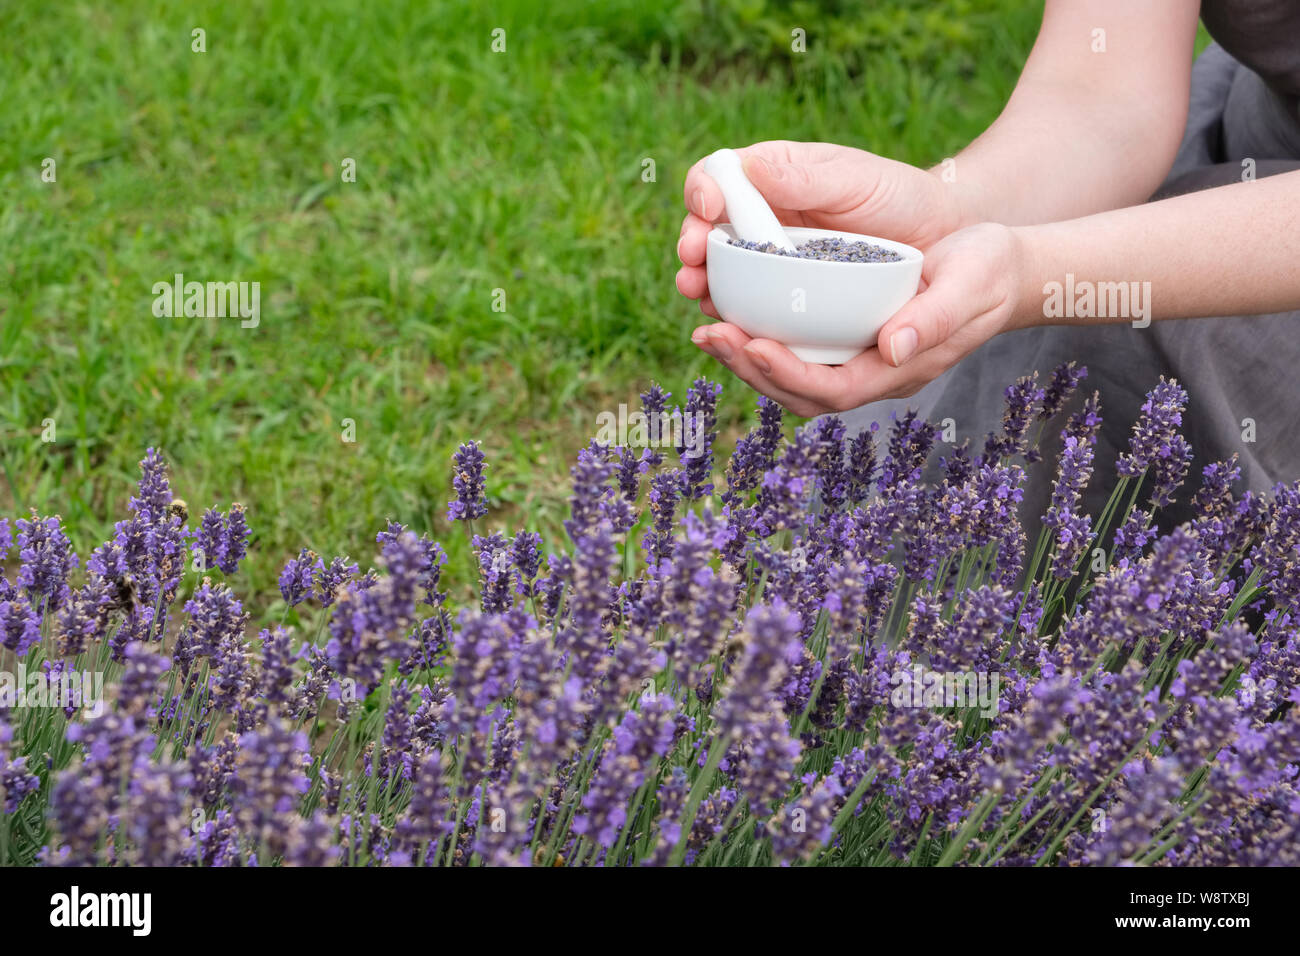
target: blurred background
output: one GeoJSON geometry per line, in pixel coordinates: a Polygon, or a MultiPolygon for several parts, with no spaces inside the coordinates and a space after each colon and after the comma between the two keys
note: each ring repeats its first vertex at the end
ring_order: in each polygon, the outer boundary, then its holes
{"type": "Polygon", "coordinates": [[[282,563],[304,547],[372,562],[375,534],[389,518],[436,534],[456,562],[469,560],[464,534],[446,524],[451,452],[466,438],[482,441],[488,458],[489,528],[562,534],[571,461],[595,433],[598,413],[629,403],[654,379],[684,400],[687,383],[702,372],[724,383],[719,469],[750,417],[754,395],[688,341],[700,315],[673,287],[684,171],[711,149],[777,138],[838,141],[925,166],[955,153],[998,114],[1040,21],[1041,4],[1011,0],[800,2],[696,0],[671,6],[627,0],[486,3],[319,0],[310,3],[8,3],[0,31],[0,515],[61,514],[84,556],[124,513],[145,447],[161,447],[192,513],[238,500],[247,506],[255,544],[235,586],[257,618],[279,617],[275,581],[282,563]],[[189,280],[261,282],[261,324],[251,330],[234,318],[155,318],[151,286],[180,272],[189,280]],[[205,30],[205,53],[192,52],[193,29],[205,30]],[[807,52],[793,52],[792,30],[804,30],[807,52]],[[46,157],[56,160],[56,182],[40,177],[46,157]],[[355,160],[356,182],[341,181],[344,160],[355,160]],[[505,30],[505,53],[491,50],[495,29],[505,30]],[[505,290],[505,312],[493,311],[494,290],[505,290]],[[345,418],[353,421],[356,442],[343,442],[345,418]],[[52,418],[57,441],[41,441],[52,418]]]}

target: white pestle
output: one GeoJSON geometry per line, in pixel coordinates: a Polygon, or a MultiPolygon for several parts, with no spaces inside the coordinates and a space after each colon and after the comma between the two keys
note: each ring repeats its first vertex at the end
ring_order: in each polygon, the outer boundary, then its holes
{"type": "Polygon", "coordinates": [[[744,173],[740,156],[732,149],[722,148],[709,155],[705,161],[704,171],[714,179],[724,196],[727,216],[739,239],[756,243],[769,243],[781,249],[792,252],[796,251],[796,246],[789,238],[765,199],[744,173]]]}

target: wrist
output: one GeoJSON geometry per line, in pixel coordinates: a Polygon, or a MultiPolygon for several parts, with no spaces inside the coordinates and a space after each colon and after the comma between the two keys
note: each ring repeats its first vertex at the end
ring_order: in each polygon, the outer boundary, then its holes
{"type": "Polygon", "coordinates": [[[988,213],[985,191],[977,182],[960,176],[955,160],[949,158],[926,172],[938,183],[941,206],[943,206],[944,235],[984,222],[997,221],[997,217],[988,213]]]}
{"type": "Polygon", "coordinates": [[[1014,306],[1008,322],[1010,328],[1025,328],[1046,324],[1043,306],[1043,287],[1046,273],[1048,256],[1042,231],[1035,227],[1008,227],[1014,249],[1013,290],[1014,306]]]}

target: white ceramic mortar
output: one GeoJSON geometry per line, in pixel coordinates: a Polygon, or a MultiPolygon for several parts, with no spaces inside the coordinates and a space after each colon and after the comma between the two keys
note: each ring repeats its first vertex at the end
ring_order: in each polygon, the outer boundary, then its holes
{"type": "Polygon", "coordinates": [[[798,258],[756,251],[728,244],[738,233],[730,223],[715,225],[707,239],[706,262],[709,296],[722,319],[735,325],[751,336],[771,339],[785,345],[804,362],[831,365],[843,364],[873,345],[880,329],[918,290],[924,255],[912,246],[890,240],[846,232],[789,226],[784,231],[796,244],[820,238],[866,241],[903,256],[896,262],[844,262],[798,258]]]}

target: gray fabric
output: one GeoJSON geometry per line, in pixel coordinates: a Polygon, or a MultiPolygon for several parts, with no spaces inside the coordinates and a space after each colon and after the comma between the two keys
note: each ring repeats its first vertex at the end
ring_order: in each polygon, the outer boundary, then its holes
{"type": "MultiPolygon", "coordinates": [[[[1000,428],[1004,388],[1018,377],[1038,370],[1044,382],[1055,366],[1070,359],[1089,367],[1089,376],[1056,425],[1080,404],[1084,392],[1100,391],[1104,424],[1098,436],[1095,473],[1084,501],[1089,512],[1098,516],[1116,480],[1115,459],[1125,449],[1146,392],[1164,375],[1176,378],[1190,393],[1184,431],[1195,452],[1189,482],[1195,488],[1204,465],[1239,454],[1244,486],[1262,492],[1278,481],[1300,478],[1300,388],[1294,387],[1300,359],[1300,312],[1273,315],[1155,322],[1143,329],[1129,325],[1053,326],[1016,331],[995,338],[910,398],[873,403],[842,415],[852,435],[876,420],[887,429],[891,415],[913,407],[933,423],[952,418],[958,444],[968,436],[974,451],[981,449],[985,434],[1000,428]],[[1255,422],[1255,442],[1243,441],[1243,419],[1255,422]]],[[[1212,46],[1195,62],[1187,132],[1169,177],[1154,199],[1241,181],[1241,159],[1255,159],[1257,178],[1300,169],[1300,122],[1288,117],[1277,92],[1219,46],[1212,46]]],[[[1031,468],[1023,511],[1031,545],[1047,506],[1059,442],[1055,433],[1042,443],[1045,461],[1031,468]]],[[[1291,74],[1272,60],[1278,76],[1300,76],[1300,32],[1272,37],[1290,47],[1291,74]]],[[[1166,528],[1189,517],[1185,492],[1179,503],[1164,512],[1159,522],[1166,528]]],[[[939,452],[933,457],[931,478],[937,478],[939,452]]]]}
{"type": "Polygon", "coordinates": [[[1258,76],[1279,95],[1289,101],[1292,116],[1296,115],[1294,107],[1300,103],[1300,53],[1297,46],[1300,42],[1300,0],[1205,0],[1201,6],[1201,16],[1208,32],[1224,50],[1258,76]]]}

